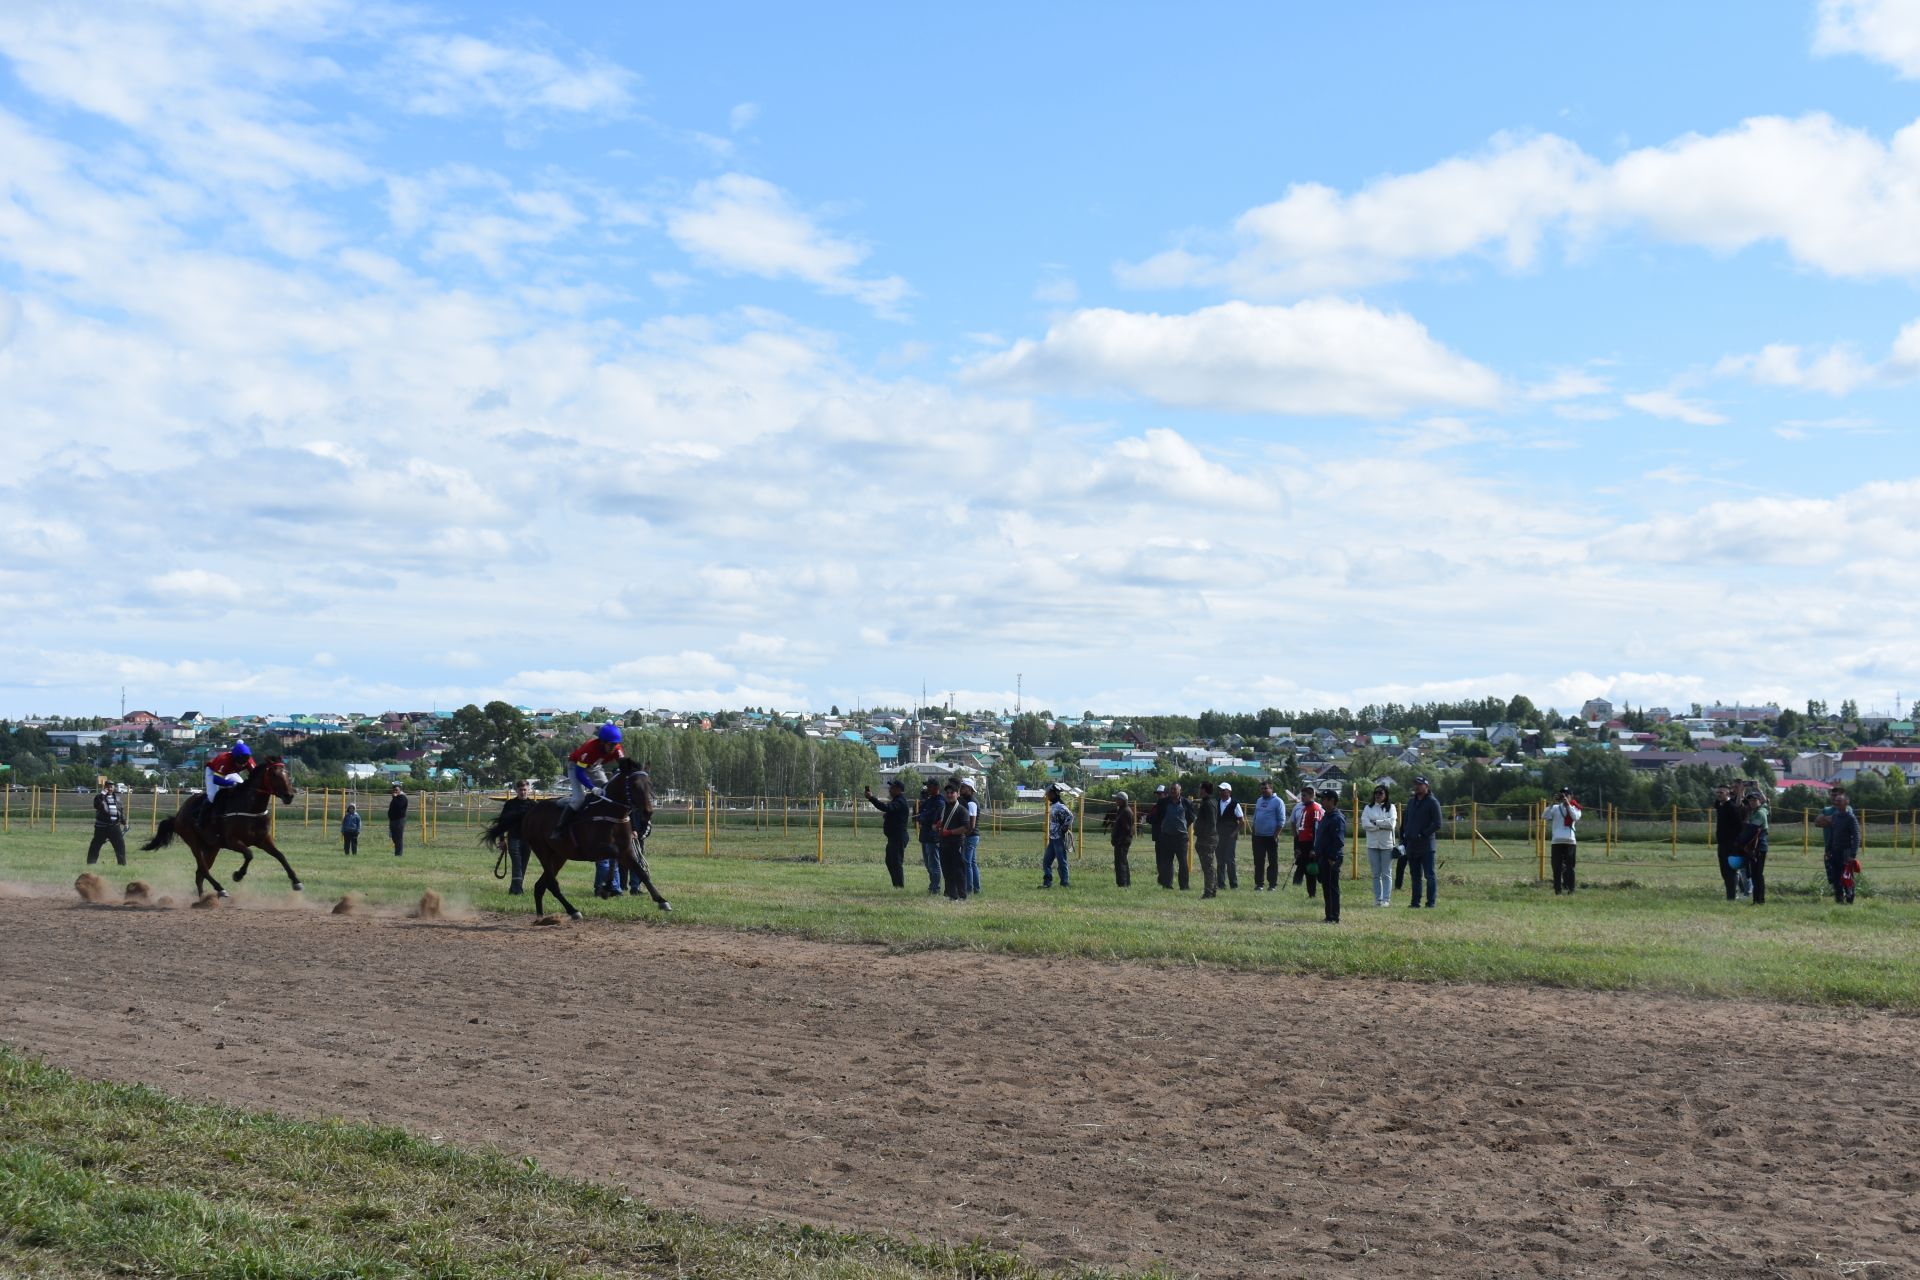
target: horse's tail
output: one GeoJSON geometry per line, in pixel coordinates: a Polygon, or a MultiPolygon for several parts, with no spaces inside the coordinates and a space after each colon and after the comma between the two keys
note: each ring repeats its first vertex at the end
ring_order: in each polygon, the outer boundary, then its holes
{"type": "Polygon", "coordinates": [[[520,835],[523,815],[518,813],[502,813],[494,818],[481,834],[479,838],[481,844],[502,852],[506,850],[508,837],[520,835]]]}
{"type": "Polygon", "coordinates": [[[172,816],[161,821],[153,837],[139,848],[143,851],[153,851],[163,848],[173,841],[175,834],[175,820],[172,816]]]}

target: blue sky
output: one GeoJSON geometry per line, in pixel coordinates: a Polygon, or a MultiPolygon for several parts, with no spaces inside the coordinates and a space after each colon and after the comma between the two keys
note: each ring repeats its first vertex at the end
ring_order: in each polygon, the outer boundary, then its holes
{"type": "Polygon", "coordinates": [[[156,709],[373,709],[501,697],[545,706],[898,703],[926,688],[969,705],[1010,705],[1017,672],[1036,704],[1112,711],[1315,705],[1523,690],[1547,702],[1914,697],[1920,464],[1911,421],[1920,353],[1920,11],[1917,0],[1664,5],[833,6],[360,5],[341,0],[194,0],[78,5],[24,2],[0,10],[0,714],[106,711],[120,696],[156,709]]]}

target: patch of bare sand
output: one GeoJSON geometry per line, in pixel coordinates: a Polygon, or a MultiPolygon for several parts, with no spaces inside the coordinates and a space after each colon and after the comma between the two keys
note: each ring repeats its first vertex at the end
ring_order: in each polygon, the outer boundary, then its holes
{"type": "Polygon", "coordinates": [[[694,928],[589,924],[549,933],[505,917],[434,928],[386,917],[234,912],[215,930],[186,913],[100,913],[20,899],[0,901],[10,961],[0,967],[6,1038],[82,1072],[299,1114],[347,1114],[539,1156],[550,1166],[623,1184],[655,1203],[743,1218],[768,1216],[1017,1248],[1044,1264],[1167,1265],[1198,1276],[1837,1275],[1840,1261],[1882,1260],[1871,1275],[1920,1271],[1920,1022],[1904,1016],[1623,995],[1332,980],[938,952],[904,954],[694,928]],[[75,1000],[77,973],[103,975],[113,998],[75,1000]]]}

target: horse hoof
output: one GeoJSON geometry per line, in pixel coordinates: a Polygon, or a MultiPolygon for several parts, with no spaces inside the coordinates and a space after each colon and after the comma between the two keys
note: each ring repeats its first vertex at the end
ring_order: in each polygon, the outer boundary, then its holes
{"type": "Polygon", "coordinates": [[[303,885],[298,881],[292,883],[292,891],[297,893],[303,891],[303,885]]]}
{"type": "Polygon", "coordinates": [[[217,892],[217,897],[220,899],[227,899],[229,895],[227,891],[222,889],[217,892]]]}
{"type": "Polygon", "coordinates": [[[244,880],[246,873],[244,868],[237,870],[234,874],[233,878],[237,884],[244,880]]]}
{"type": "Polygon", "coordinates": [[[584,919],[583,914],[576,909],[569,911],[569,918],[574,921],[578,922],[584,919]]]}
{"type": "Polygon", "coordinates": [[[662,900],[658,904],[661,911],[665,912],[669,912],[673,909],[668,901],[662,900]]]}

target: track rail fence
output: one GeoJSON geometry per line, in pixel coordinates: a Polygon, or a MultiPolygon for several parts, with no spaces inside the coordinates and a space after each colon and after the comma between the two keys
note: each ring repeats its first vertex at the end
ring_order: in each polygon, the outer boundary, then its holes
{"type": "MultiPolygon", "coordinates": [[[[880,815],[862,796],[670,794],[660,796],[654,829],[673,832],[675,849],[684,852],[691,836],[704,855],[772,860],[870,860],[879,851],[880,815]]],[[[1704,809],[1624,810],[1608,805],[1587,808],[1578,827],[1582,857],[1635,863],[1712,856],[1715,846],[1713,812],[1704,809]]],[[[1549,844],[1545,804],[1500,805],[1468,802],[1443,807],[1442,855],[1450,860],[1498,862],[1531,869],[1544,880],[1549,844]]],[[[407,833],[426,845],[472,841],[506,798],[505,791],[468,790],[410,792],[407,833]]],[[[16,785],[0,789],[0,833],[70,829],[80,837],[94,824],[91,791],[16,785]]],[[[371,833],[385,829],[388,794],[377,787],[365,789],[300,789],[290,805],[273,805],[275,825],[335,833],[349,804],[356,806],[371,833]]],[[[1854,811],[1861,821],[1863,851],[1875,855],[1876,867],[1920,865],[1920,809],[1854,811]]],[[[1013,841],[1026,841],[1037,863],[1047,823],[1044,806],[1027,802],[1006,807],[986,807],[980,823],[984,843],[1024,861],[1013,841]]],[[[155,830],[193,792],[180,790],[138,789],[121,793],[129,830],[155,830]]],[[[1776,814],[1770,831],[1773,854],[1816,858],[1822,851],[1822,834],[1810,813],[1776,814]]],[[[1107,806],[1095,800],[1090,831],[1087,797],[1075,795],[1075,862],[1100,861],[1108,849],[1099,822],[1107,806]]],[[[1349,876],[1358,879],[1363,846],[1357,801],[1350,807],[1349,876]]]]}

